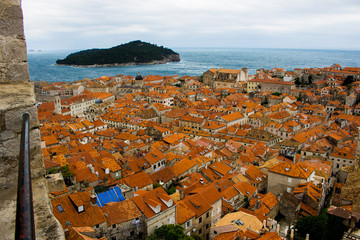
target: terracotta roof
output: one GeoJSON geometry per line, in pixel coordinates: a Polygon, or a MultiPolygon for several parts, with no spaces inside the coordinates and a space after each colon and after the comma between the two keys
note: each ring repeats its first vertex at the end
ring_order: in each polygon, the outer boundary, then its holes
{"type": "Polygon", "coordinates": [[[249,178],[257,183],[259,183],[267,178],[267,174],[263,172],[257,167],[253,165],[250,165],[245,172],[246,174],[249,178]]]}
{"type": "Polygon", "coordinates": [[[190,219],[196,216],[196,213],[188,206],[187,205],[184,200],[182,200],[177,202],[177,224],[182,224],[189,220],[190,219]]]}
{"type": "Polygon", "coordinates": [[[207,187],[201,190],[199,193],[210,205],[214,204],[214,203],[222,198],[222,196],[218,191],[214,185],[207,187]]]}
{"type": "Polygon", "coordinates": [[[239,112],[235,112],[221,117],[222,118],[227,122],[231,122],[242,118],[245,116],[239,112]]]}
{"type": "Polygon", "coordinates": [[[154,183],[157,182],[159,183],[161,180],[164,184],[165,183],[175,178],[176,177],[172,167],[165,167],[151,174],[150,176],[154,183]]]}
{"type": "Polygon", "coordinates": [[[238,229],[244,231],[242,232],[246,232],[250,226],[253,231],[259,232],[262,227],[263,227],[263,223],[255,216],[242,211],[239,211],[234,213],[230,213],[226,215],[216,223],[215,222],[214,226],[210,228],[213,228],[231,225],[238,229]]]}
{"type": "Polygon", "coordinates": [[[133,188],[138,187],[139,189],[144,187],[153,183],[151,178],[144,172],[140,172],[138,173],[137,173],[121,179],[120,182],[124,183],[129,186],[133,188]]]}
{"type": "Polygon", "coordinates": [[[136,206],[134,202],[130,200],[123,200],[125,201],[117,202],[112,202],[108,203],[103,207],[101,209],[103,212],[107,214],[107,218],[106,218],[108,226],[109,226],[138,218],[142,216],[141,212],[139,210],[136,206]]]}
{"type": "Polygon", "coordinates": [[[153,217],[159,213],[163,212],[174,205],[172,200],[167,194],[161,187],[155,189],[144,193],[134,197],[131,199],[136,205],[146,218],[149,219],[153,217]],[[160,206],[160,212],[157,213],[153,210],[158,206],[160,206]],[[165,204],[165,200],[169,202],[169,207],[165,204]]]}
{"type": "Polygon", "coordinates": [[[295,164],[284,162],[282,162],[277,164],[268,170],[269,171],[275,173],[277,173],[288,176],[293,177],[299,178],[306,179],[314,172],[314,168],[311,167],[305,164],[300,162],[300,163],[295,164]]]}
{"type": "Polygon", "coordinates": [[[195,194],[197,195],[192,195],[187,197],[182,200],[196,215],[197,218],[204,214],[204,213],[208,211],[213,207],[199,194],[195,194]]]}
{"type": "Polygon", "coordinates": [[[95,231],[93,228],[89,227],[69,227],[69,231],[68,231],[66,239],[69,240],[106,240],[106,237],[101,237],[100,239],[95,237],[93,238],[86,235],[90,235],[90,234],[95,236],[95,231]]]}
{"type": "Polygon", "coordinates": [[[213,163],[213,164],[209,166],[209,169],[213,170],[215,173],[219,173],[224,176],[225,175],[231,171],[232,169],[231,167],[221,162],[217,162],[213,163]]]}
{"type": "Polygon", "coordinates": [[[78,192],[72,195],[73,197],[76,196],[78,200],[82,202],[84,207],[84,211],[79,213],[71,200],[68,195],[61,196],[54,199],[52,199],[52,204],[53,212],[55,216],[59,221],[64,229],[68,228],[69,226],[76,227],[90,226],[92,227],[98,224],[102,223],[106,221],[106,219],[99,206],[93,206],[90,202],[90,193],[87,191],[83,192],[78,192]]]}
{"type": "Polygon", "coordinates": [[[145,158],[148,163],[152,165],[153,164],[157,163],[157,162],[162,160],[166,157],[160,150],[156,149],[151,151],[145,155],[145,158]]]}
{"type": "Polygon", "coordinates": [[[187,158],[185,158],[180,161],[176,163],[172,166],[174,172],[176,176],[179,176],[193,167],[197,164],[196,161],[191,160],[187,158]]]}
{"type": "Polygon", "coordinates": [[[275,232],[269,232],[267,233],[266,233],[256,240],[282,240],[282,238],[275,232]]]}

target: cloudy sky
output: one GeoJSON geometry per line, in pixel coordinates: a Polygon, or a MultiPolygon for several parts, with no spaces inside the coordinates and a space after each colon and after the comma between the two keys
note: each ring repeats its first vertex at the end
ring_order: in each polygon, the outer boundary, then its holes
{"type": "Polygon", "coordinates": [[[58,50],[69,49],[105,48],[136,40],[140,40],[168,47],[229,47],[252,48],[284,48],[317,49],[360,49],[360,1],[356,0],[187,0],[61,0],[54,1],[44,0],[23,0],[22,4],[24,17],[25,32],[28,49],[58,50]]]}

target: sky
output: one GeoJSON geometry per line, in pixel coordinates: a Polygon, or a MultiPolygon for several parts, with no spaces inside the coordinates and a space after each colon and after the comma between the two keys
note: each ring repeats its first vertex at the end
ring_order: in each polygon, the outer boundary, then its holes
{"type": "Polygon", "coordinates": [[[22,4],[24,19],[24,29],[28,49],[41,50],[76,50],[94,48],[107,48],[135,40],[139,40],[171,48],[189,47],[244,48],[282,48],[305,49],[331,49],[360,50],[360,0],[175,0],[59,0],[55,1],[43,0],[23,0],[22,4]]]}

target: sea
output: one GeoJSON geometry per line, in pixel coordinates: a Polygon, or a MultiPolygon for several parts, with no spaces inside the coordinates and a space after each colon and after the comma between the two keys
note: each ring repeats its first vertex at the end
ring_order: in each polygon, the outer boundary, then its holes
{"type": "Polygon", "coordinates": [[[55,65],[57,59],[63,59],[69,54],[78,50],[46,51],[28,51],[28,60],[30,76],[31,81],[64,82],[70,82],[88,78],[94,79],[103,76],[115,76],[121,74],[135,76],[139,73],[144,76],[149,75],[174,76],[172,75],[187,76],[200,76],[206,71],[212,68],[220,68],[237,69],[248,68],[250,74],[254,74],[256,70],[262,68],[266,69],[281,68],[291,71],[295,68],[309,68],[328,67],[338,62],[342,67],[360,67],[360,50],[320,50],[298,49],[290,49],[230,48],[173,48],[171,49],[180,54],[181,61],[157,65],[147,65],[112,67],[83,67],[61,66],[55,65]]]}

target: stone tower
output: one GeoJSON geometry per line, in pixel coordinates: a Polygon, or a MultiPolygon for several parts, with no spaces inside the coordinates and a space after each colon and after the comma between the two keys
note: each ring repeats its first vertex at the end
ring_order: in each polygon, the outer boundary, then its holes
{"type": "Polygon", "coordinates": [[[26,112],[30,114],[29,134],[30,138],[30,153],[34,214],[36,239],[64,239],[64,234],[61,226],[52,213],[47,184],[44,176],[45,172],[43,164],[39,126],[34,89],[30,81],[28,67],[26,46],[23,25],[23,18],[20,0],[1,0],[0,5],[0,81],[1,86],[0,91],[0,199],[0,233],[1,239],[7,240],[14,239],[15,233],[15,221],[18,167],[20,151],[20,140],[22,125],[22,115],[26,112]]]}
{"type": "Polygon", "coordinates": [[[61,106],[61,100],[59,95],[58,95],[54,97],[54,111],[56,114],[60,114],[62,113],[61,106]]]}
{"type": "Polygon", "coordinates": [[[138,74],[135,78],[135,85],[138,86],[142,87],[144,85],[143,78],[140,74],[140,72],[138,72],[138,74]]]}

